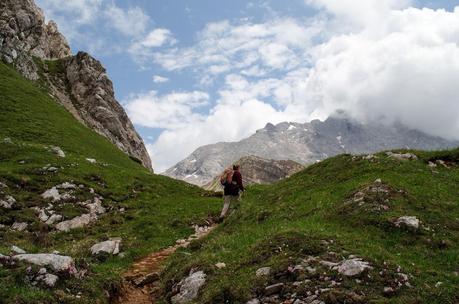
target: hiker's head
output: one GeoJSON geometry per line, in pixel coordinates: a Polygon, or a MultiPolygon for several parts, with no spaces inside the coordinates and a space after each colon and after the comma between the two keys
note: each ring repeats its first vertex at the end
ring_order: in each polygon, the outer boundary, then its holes
{"type": "Polygon", "coordinates": [[[234,165],[233,166],[233,170],[239,170],[240,166],[236,164],[234,165]]]}

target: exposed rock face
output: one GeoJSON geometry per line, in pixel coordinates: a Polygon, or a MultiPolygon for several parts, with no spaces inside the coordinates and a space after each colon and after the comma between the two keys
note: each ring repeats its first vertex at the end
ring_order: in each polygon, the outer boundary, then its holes
{"type": "MultiPolygon", "coordinates": [[[[304,166],[294,161],[288,160],[277,160],[267,159],[255,156],[246,156],[235,162],[240,165],[240,168],[243,179],[243,183],[247,185],[250,184],[267,184],[275,182],[292,175],[304,169],[304,166]]],[[[204,188],[212,191],[221,190],[220,179],[221,171],[220,175],[216,176],[213,181],[205,185],[204,188]]]]}
{"type": "MultiPolygon", "coordinates": [[[[40,78],[48,84],[53,95],[79,121],[107,138],[121,150],[140,162],[145,167],[152,170],[151,161],[142,140],[136,131],[124,110],[115,98],[112,83],[108,77],[102,64],[87,53],[79,52],[76,56],[72,56],[70,48],[64,36],[59,32],[56,24],[52,21],[46,24],[43,13],[32,0],[2,0],[0,4],[0,59],[12,65],[28,79],[36,80],[40,78]],[[50,72],[46,60],[58,60],[58,71],[50,72]],[[44,60],[42,72],[32,58],[33,57],[44,60]]],[[[65,157],[65,154],[58,152],[59,157],[65,157]]]]}
{"type": "Polygon", "coordinates": [[[71,50],[64,36],[60,34],[55,23],[51,21],[46,24],[43,13],[35,4],[32,0],[2,0],[0,4],[0,55],[3,60],[13,65],[26,77],[34,80],[38,79],[37,69],[30,55],[45,59],[60,59],[71,55],[71,50]]]}
{"type": "Polygon", "coordinates": [[[265,128],[259,130],[253,135],[238,142],[226,143],[219,143],[200,147],[188,157],[173,167],[167,170],[164,174],[173,178],[180,179],[201,186],[207,184],[216,176],[220,174],[226,166],[245,156],[252,155],[279,160],[289,159],[305,165],[314,163],[329,157],[344,153],[359,154],[365,154],[400,148],[407,148],[425,150],[437,150],[459,146],[459,142],[453,142],[410,129],[401,125],[385,126],[377,123],[363,124],[353,121],[342,115],[336,115],[323,122],[318,120],[303,124],[299,123],[281,123],[277,125],[267,124],[265,128]]]}
{"type": "Polygon", "coordinates": [[[88,54],[80,51],[76,56],[64,60],[66,83],[70,91],[66,92],[66,88],[59,88],[57,83],[55,87],[69,95],[72,105],[71,112],[88,126],[100,134],[106,137],[120,149],[129,155],[137,159],[146,167],[151,169],[151,162],[147,151],[141,138],[135,130],[133,125],[123,108],[114,97],[113,85],[101,63],[88,54]]]}

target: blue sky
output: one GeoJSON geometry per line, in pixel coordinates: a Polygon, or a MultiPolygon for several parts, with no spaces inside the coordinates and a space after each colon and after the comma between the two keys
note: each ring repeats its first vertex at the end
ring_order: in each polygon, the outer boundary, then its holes
{"type": "Polygon", "coordinates": [[[74,52],[84,49],[103,62],[113,82],[118,100],[122,103],[147,145],[157,171],[163,171],[185,157],[199,146],[220,141],[235,141],[249,135],[269,122],[293,121],[304,122],[316,118],[323,119],[338,109],[344,109],[360,120],[399,121],[435,135],[454,137],[459,129],[459,121],[455,106],[448,114],[436,109],[439,104],[444,107],[454,94],[452,83],[437,81],[455,76],[456,66],[449,64],[457,59],[458,24],[459,12],[454,11],[459,1],[359,0],[219,1],[211,0],[126,1],[120,0],[35,0],[47,16],[55,20],[68,39],[74,52]],[[419,98],[417,90],[426,83],[433,88],[419,98]],[[425,111],[410,111],[422,101],[425,111]],[[429,75],[434,65],[439,74],[429,75]],[[406,46],[404,51],[397,50],[398,46],[406,46]]]}

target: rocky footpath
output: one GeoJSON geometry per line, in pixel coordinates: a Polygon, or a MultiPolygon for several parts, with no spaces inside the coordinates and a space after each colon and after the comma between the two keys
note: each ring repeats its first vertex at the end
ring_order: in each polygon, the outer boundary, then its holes
{"type": "MultiPolygon", "coordinates": [[[[288,160],[277,160],[267,159],[255,156],[248,156],[240,159],[235,163],[240,165],[244,185],[257,184],[270,184],[290,176],[304,169],[304,166],[294,161],[288,160]]],[[[204,189],[212,191],[216,191],[221,190],[220,179],[220,174],[211,182],[203,186],[204,189]]],[[[227,165],[231,167],[231,164],[227,165]]]]}
{"type": "Polygon", "coordinates": [[[115,97],[113,86],[104,68],[100,62],[86,53],[80,52],[74,57],[64,36],[59,32],[56,24],[52,21],[46,23],[43,13],[32,0],[5,0],[0,3],[0,59],[13,66],[25,77],[31,80],[41,81],[55,98],[60,103],[79,121],[108,139],[121,150],[129,155],[148,169],[152,170],[152,164],[144,144],[124,110],[115,97]]]}

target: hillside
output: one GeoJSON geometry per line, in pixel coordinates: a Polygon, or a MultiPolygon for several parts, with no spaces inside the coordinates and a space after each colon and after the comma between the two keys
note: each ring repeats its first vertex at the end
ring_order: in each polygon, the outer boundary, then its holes
{"type": "MultiPolygon", "coordinates": [[[[290,160],[275,160],[252,156],[246,156],[237,161],[236,164],[239,163],[244,185],[259,184],[269,184],[280,180],[300,171],[305,168],[300,164],[290,160]]],[[[204,189],[211,191],[221,191],[222,187],[220,183],[220,177],[223,172],[217,176],[209,183],[203,186],[204,189]]]]}
{"type": "Polygon", "coordinates": [[[193,303],[400,303],[459,303],[459,289],[459,150],[440,152],[405,151],[413,154],[382,153],[372,156],[341,155],[315,164],[289,178],[270,186],[256,185],[248,189],[239,208],[204,240],[193,242],[189,249],[183,249],[170,260],[162,281],[165,290],[161,303],[180,303],[187,290],[191,290],[189,282],[194,281],[200,289],[193,303]]]}
{"type": "Polygon", "coordinates": [[[166,176],[186,181],[201,186],[206,184],[222,171],[226,165],[232,163],[245,156],[252,155],[265,158],[280,160],[292,160],[304,165],[308,165],[327,158],[345,153],[355,154],[374,153],[379,151],[393,149],[407,149],[438,150],[458,147],[459,143],[432,136],[406,127],[400,124],[390,125],[385,125],[375,122],[365,124],[349,119],[345,113],[337,113],[324,121],[315,120],[309,123],[281,123],[276,125],[268,124],[249,137],[237,142],[223,142],[200,147],[189,156],[165,172],[166,176]]]}
{"type": "Polygon", "coordinates": [[[144,144],[123,108],[116,99],[112,83],[107,74],[105,69],[100,62],[85,52],[79,52],[73,57],[66,39],[59,31],[57,25],[52,21],[46,22],[43,12],[32,0],[3,0],[0,5],[0,60],[12,66],[26,78],[41,84],[54,97],[55,101],[62,105],[80,122],[108,139],[121,150],[144,165],[148,169],[152,170],[151,160],[144,144]]]}
{"type": "Polygon", "coordinates": [[[121,280],[121,274],[137,258],[170,245],[192,233],[192,225],[204,223],[208,216],[218,212],[220,199],[204,197],[204,192],[196,187],[161,176],[154,175],[116,147],[108,140],[77,121],[67,110],[50,97],[47,91],[33,82],[26,80],[10,66],[0,63],[0,299],[0,303],[107,303],[109,295],[113,294],[121,280]],[[11,246],[17,246],[31,254],[56,254],[51,257],[53,262],[46,267],[47,273],[43,274],[37,266],[28,269],[29,264],[10,257],[21,252],[11,246]],[[100,241],[117,240],[120,253],[104,255],[93,255],[89,249],[100,241]],[[54,287],[47,287],[55,278],[54,287]]]}

